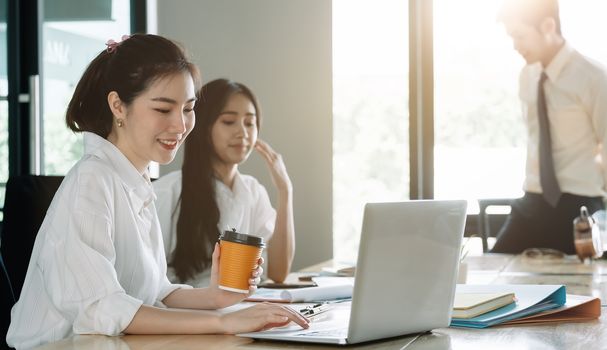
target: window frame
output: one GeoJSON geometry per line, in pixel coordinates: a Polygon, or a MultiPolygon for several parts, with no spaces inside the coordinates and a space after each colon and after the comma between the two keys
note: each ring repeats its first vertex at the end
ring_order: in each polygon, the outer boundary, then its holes
{"type": "MultiPolygon", "coordinates": [[[[7,46],[6,50],[7,54],[8,95],[6,99],[8,103],[8,176],[13,176],[36,173],[35,166],[32,161],[32,144],[30,136],[31,115],[30,90],[30,77],[39,76],[41,67],[40,60],[42,49],[40,40],[41,36],[43,0],[7,0],[7,46]]],[[[147,0],[130,0],[131,14],[131,33],[147,33],[147,0]]],[[[0,203],[0,210],[2,212],[4,203],[0,203]]],[[[5,183],[0,183],[0,187],[5,187],[5,183]]]]}

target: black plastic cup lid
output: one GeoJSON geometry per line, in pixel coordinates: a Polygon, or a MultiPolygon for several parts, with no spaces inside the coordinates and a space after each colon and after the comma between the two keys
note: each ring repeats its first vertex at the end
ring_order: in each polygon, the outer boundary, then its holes
{"type": "Polygon", "coordinates": [[[247,234],[239,233],[235,231],[231,231],[225,230],[220,237],[221,240],[249,245],[263,248],[265,247],[264,238],[256,236],[247,234]]]}

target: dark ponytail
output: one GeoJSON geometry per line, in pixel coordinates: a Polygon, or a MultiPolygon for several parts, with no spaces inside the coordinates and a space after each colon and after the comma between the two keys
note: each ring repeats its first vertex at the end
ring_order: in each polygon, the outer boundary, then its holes
{"type": "Polygon", "coordinates": [[[192,77],[196,87],[200,86],[200,75],[196,66],[188,60],[183,49],[172,41],[160,36],[148,34],[135,34],[112,47],[103,51],[89,64],[79,82],[69,103],[66,115],[66,125],[75,132],[90,131],[106,139],[112,129],[113,117],[107,101],[108,94],[112,91],[116,91],[122,102],[128,106],[136,97],[144,91],[156,80],[180,72],[188,72],[192,77]]]}

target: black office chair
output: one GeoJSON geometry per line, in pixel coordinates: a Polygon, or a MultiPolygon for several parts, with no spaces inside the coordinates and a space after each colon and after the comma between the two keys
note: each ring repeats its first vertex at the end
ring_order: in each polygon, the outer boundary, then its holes
{"type": "MultiPolygon", "coordinates": [[[[62,176],[46,176],[24,175],[10,177],[6,185],[6,189],[1,240],[1,256],[4,260],[3,265],[6,269],[6,273],[2,273],[6,279],[3,284],[3,295],[5,290],[10,291],[11,298],[3,297],[1,316],[1,334],[5,335],[10,321],[10,309],[20,295],[36,236],[44,218],[49,205],[63,178],[62,176]]],[[[4,336],[0,345],[6,345],[4,336]]]]}
{"type": "Polygon", "coordinates": [[[494,198],[492,199],[478,199],[479,208],[478,223],[478,233],[482,240],[483,252],[488,252],[488,237],[495,237],[505,222],[509,214],[491,214],[487,212],[488,208],[496,206],[506,206],[510,207],[514,199],[512,198],[494,198]]]}
{"type": "Polygon", "coordinates": [[[0,306],[2,314],[0,321],[0,335],[3,337],[0,341],[0,348],[5,349],[9,348],[7,344],[5,339],[6,335],[10,322],[10,311],[15,302],[16,302],[9,277],[2,258],[2,256],[0,253],[0,278],[2,281],[2,297],[0,302],[0,306]]]}

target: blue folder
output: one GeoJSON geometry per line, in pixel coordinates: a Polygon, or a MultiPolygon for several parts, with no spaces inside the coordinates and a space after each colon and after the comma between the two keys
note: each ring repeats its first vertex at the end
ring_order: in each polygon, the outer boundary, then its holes
{"type": "Polygon", "coordinates": [[[566,289],[564,285],[469,285],[463,284],[457,286],[456,293],[488,293],[511,292],[515,294],[516,302],[473,318],[466,319],[452,318],[450,325],[454,327],[481,328],[485,328],[505,322],[527,316],[543,311],[559,307],[564,305],[566,301],[566,289]]]}

